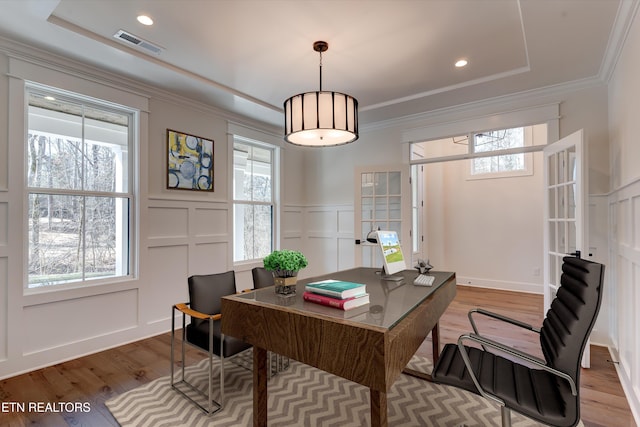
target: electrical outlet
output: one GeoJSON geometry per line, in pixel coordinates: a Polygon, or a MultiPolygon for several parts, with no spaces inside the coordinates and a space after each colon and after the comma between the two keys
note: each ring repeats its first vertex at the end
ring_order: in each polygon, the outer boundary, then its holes
{"type": "Polygon", "coordinates": [[[540,275],[540,268],[534,268],[533,271],[533,276],[535,277],[539,277],[540,275]]]}

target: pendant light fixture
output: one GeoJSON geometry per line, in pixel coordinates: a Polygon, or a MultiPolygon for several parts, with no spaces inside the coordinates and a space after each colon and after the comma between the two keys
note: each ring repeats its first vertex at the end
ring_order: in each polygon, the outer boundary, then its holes
{"type": "Polygon", "coordinates": [[[285,122],[285,141],[296,145],[316,147],[342,145],[358,140],[358,103],[356,99],[349,95],[342,93],[322,90],[322,53],[328,50],[328,43],[321,41],[316,41],[313,45],[313,49],[320,54],[320,84],[319,91],[302,93],[291,97],[284,102],[285,122]]]}

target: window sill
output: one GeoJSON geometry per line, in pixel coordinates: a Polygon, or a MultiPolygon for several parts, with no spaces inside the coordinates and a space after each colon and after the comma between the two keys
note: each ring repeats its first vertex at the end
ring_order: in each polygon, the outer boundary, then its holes
{"type": "Polygon", "coordinates": [[[48,286],[30,289],[25,289],[23,294],[25,307],[87,297],[139,288],[138,280],[132,277],[121,277],[112,281],[106,282],[77,284],[69,285],[48,286]]]}

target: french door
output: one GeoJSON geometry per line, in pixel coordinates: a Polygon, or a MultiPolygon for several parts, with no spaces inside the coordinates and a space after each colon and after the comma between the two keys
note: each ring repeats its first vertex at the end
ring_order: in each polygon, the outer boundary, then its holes
{"type": "MultiPolygon", "coordinates": [[[[378,229],[396,231],[400,239],[402,250],[406,258],[412,253],[412,247],[410,234],[411,212],[411,197],[409,175],[409,167],[405,165],[400,166],[360,168],[355,172],[355,185],[356,193],[354,211],[354,228],[356,239],[360,241],[360,248],[355,251],[355,266],[378,267],[382,266],[382,258],[377,246],[367,242],[366,238],[369,233],[378,229]]],[[[405,260],[409,269],[410,259],[405,260]]]]}
{"type": "MultiPolygon", "coordinates": [[[[546,313],[560,286],[560,277],[562,273],[562,258],[568,255],[583,257],[588,256],[587,222],[586,217],[587,185],[585,161],[585,147],[582,129],[544,148],[544,183],[546,195],[545,200],[544,219],[544,312],[546,313]]],[[[589,367],[590,360],[589,345],[586,346],[583,361],[583,367],[589,367]]]]}

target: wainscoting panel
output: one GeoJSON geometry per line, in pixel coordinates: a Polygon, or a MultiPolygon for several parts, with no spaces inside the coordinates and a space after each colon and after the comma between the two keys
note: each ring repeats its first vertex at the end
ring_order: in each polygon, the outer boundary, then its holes
{"type": "Polygon", "coordinates": [[[354,213],[353,209],[345,208],[337,211],[337,232],[341,235],[348,235],[353,237],[354,233],[354,213]]]}
{"type": "Polygon", "coordinates": [[[355,250],[356,246],[354,242],[353,234],[351,237],[339,237],[337,242],[338,246],[337,255],[338,253],[337,265],[338,263],[338,270],[343,270],[353,268],[355,267],[355,250]]]}
{"type": "Polygon", "coordinates": [[[305,224],[301,237],[302,249],[309,261],[309,265],[301,277],[316,276],[334,271],[347,269],[355,267],[355,263],[354,218],[354,210],[353,205],[324,205],[322,206],[310,206],[303,209],[304,219],[301,224],[305,224]]]}
{"type": "Polygon", "coordinates": [[[226,236],[228,235],[227,225],[228,217],[227,219],[228,209],[226,207],[217,209],[211,208],[195,208],[193,211],[193,226],[189,225],[189,231],[197,237],[226,236]]]}
{"type": "Polygon", "coordinates": [[[637,225],[638,220],[637,216],[640,215],[640,196],[636,196],[631,200],[633,200],[631,212],[633,219],[634,217],[633,232],[633,248],[636,253],[640,253],[640,226],[637,225]]]}
{"type": "Polygon", "coordinates": [[[281,237],[281,248],[283,249],[294,250],[299,251],[306,255],[307,251],[304,245],[302,237],[298,236],[291,236],[287,237],[281,237]]]}
{"type": "Polygon", "coordinates": [[[187,278],[189,274],[188,268],[189,264],[189,250],[187,245],[179,246],[156,247],[148,249],[149,263],[148,276],[145,281],[146,286],[142,295],[148,324],[170,319],[172,305],[181,302],[186,302],[188,299],[187,278]]]}
{"type": "Polygon", "coordinates": [[[185,207],[170,207],[164,206],[158,207],[150,206],[148,209],[148,222],[149,238],[154,239],[159,238],[188,237],[189,233],[189,208],[185,207]]]}
{"type": "Polygon", "coordinates": [[[286,206],[283,208],[281,224],[282,236],[295,236],[300,237],[303,231],[304,211],[303,207],[297,206],[286,206]]]}
{"type": "MultiPolygon", "coordinates": [[[[608,234],[609,230],[609,208],[609,195],[590,195],[588,216],[589,220],[589,252],[591,260],[605,264],[605,270],[608,270],[609,238],[608,234]]],[[[591,343],[609,347],[612,343],[610,333],[612,325],[615,324],[615,313],[618,311],[613,309],[612,305],[615,300],[612,296],[611,292],[613,287],[608,282],[609,276],[607,271],[605,278],[605,285],[603,299],[599,315],[591,335],[591,343]]]]}
{"type": "Polygon", "coordinates": [[[127,291],[100,294],[87,297],[24,307],[24,339],[23,354],[28,355],[41,352],[46,352],[56,348],[96,338],[117,332],[136,327],[138,322],[138,292],[135,288],[127,291]],[[113,315],[116,306],[118,310],[117,315],[113,315]],[[59,325],[66,325],[62,329],[59,325]]]}
{"type": "Polygon", "coordinates": [[[7,337],[9,336],[8,325],[8,271],[7,267],[8,259],[6,256],[0,256],[0,306],[1,304],[0,313],[0,361],[7,360],[7,337]]]}
{"type": "Polygon", "coordinates": [[[171,306],[179,302],[188,301],[188,289],[187,280],[190,275],[220,273],[232,269],[230,245],[231,234],[228,229],[228,204],[224,202],[197,201],[155,199],[150,199],[147,247],[148,264],[150,268],[145,269],[149,277],[142,278],[144,283],[142,293],[145,323],[161,329],[170,327],[171,306]]]}
{"type": "MultiPolygon", "coordinates": [[[[0,201],[0,248],[4,248],[6,250],[8,243],[8,203],[0,201]]],[[[4,251],[0,252],[0,256],[4,256],[4,251]]]]}
{"type": "Polygon", "coordinates": [[[228,255],[229,251],[227,242],[212,242],[196,244],[190,247],[188,261],[190,275],[195,274],[208,274],[224,272],[229,269],[227,266],[231,265],[228,255]]]}
{"type": "Polygon", "coordinates": [[[7,192],[0,192],[0,361],[6,360],[8,356],[7,351],[9,331],[8,330],[8,317],[9,305],[8,296],[8,285],[9,281],[8,274],[8,259],[9,255],[8,236],[8,226],[9,222],[8,213],[8,202],[6,202],[7,192]]]}
{"type": "Polygon", "coordinates": [[[613,357],[619,361],[617,368],[620,379],[636,419],[640,416],[640,336],[637,332],[640,328],[640,263],[640,179],[639,179],[611,193],[609,200],[609,234],[610,238],[609,249],[609,264],[605,273],[608,277],[607,284],[611,286],[613,293],[607,295],[615,299],[613,310],[616,315],[616,323],[612,329],[612,347],[613,357]]]}
{"type": "Polygon", "coordinates": [[[308,267],[305,270],[305,275],[314,276],[320,275],[337,270],[338,266],[337,247],[336,239],[330,236],[324,237],[318,236],[308,237],[305,253],[309,263],[308,267]],[[327,256],[327,254],[334,254],[337,256],[327,256]]]}
{"type": "Polygon", "coordinates": [[[306,225],[307,223],[306,231],[310,234],[315,234],[336,233],[338,228],[337,213],[335,210],[330,207],[323,207],[321,208],[315,207],[307,209],[307,218],[306,225]]]}

